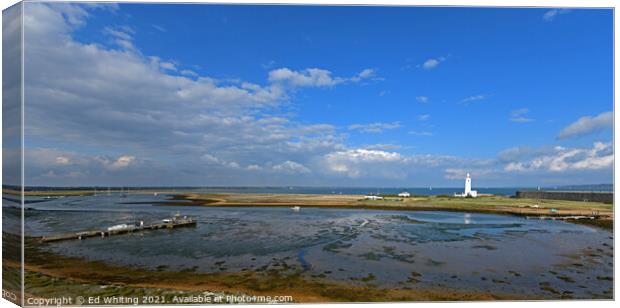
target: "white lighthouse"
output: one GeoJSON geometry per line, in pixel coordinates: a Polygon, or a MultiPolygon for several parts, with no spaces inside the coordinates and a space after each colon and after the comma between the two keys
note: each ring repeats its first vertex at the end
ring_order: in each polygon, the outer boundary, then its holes
{"type": "Polygon", "coordinates": [[[473,190],[471,190],[471,178],[469,173],[467,173],[466,176],[465,181],[465,185],[464,192],[460,194],[456,193],[453,195],[456,197],[477,197],[477,191],[473,190]]]}
{"type": "Polygon", "coordinates": [[[467,173],[465,181],[465,188],[464,193],[466,196],[471,194],[471,178],[469,173],[467,173]]]}

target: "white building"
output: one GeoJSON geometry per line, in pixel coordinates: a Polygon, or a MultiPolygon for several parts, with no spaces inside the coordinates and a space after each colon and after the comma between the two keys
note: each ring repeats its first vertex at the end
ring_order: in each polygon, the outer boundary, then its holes
{"type": "Polygon", "coordinates": [[[477,191],[473,190],[471,190],[471,178],[469,173],[467,173],[465,181],[465,188],[463,193],[461,194],[459,194],[455,193],[454,197],[466,197],[468,196],[473,197],[477,197],[477,191]]]}
{"type": "Polygon", "coordinates": [[[411,194],[405,191],[406,192],[402,192],[397,195],[400,197],[402,197],[407,198],[411,196],[411,194]]]}
{"type": "Polygon", "coordinates": [[[364,196],[364,199],[369,200],[383,200],[383,197],[379,196],[371,195],[368,195],[364,196]]]}

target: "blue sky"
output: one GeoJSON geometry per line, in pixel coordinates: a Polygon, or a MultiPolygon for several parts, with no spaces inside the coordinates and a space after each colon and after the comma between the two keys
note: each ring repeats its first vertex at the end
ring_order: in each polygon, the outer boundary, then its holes
{"type": "Polygon", "coordinates": [[[97,6],[27,4],[25,15],[39,22],[26,26],[26,71],[27,145],[33,155],[30,174],[33,184],[66,185],[77,183],[143,185],[241,185],[458,186],[464,173],[470,171],[481,186],[528,186],[612,182],[613,41],[611,9],[537,9],[380,7],[156,5],[129,4],[97,6]]]}

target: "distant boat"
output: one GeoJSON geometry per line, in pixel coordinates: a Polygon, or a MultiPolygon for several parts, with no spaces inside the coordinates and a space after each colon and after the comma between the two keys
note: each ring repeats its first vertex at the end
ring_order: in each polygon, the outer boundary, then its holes
{"type": "Polygon", "coordinates": [[[300,207],[299,206],[295,206],[291,208],[294,212],[299,212],[300,211],[300,207]]]}

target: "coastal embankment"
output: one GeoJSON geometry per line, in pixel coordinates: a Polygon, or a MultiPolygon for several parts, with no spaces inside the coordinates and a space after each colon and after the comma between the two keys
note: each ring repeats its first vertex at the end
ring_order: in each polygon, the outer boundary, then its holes
{"type": "Polygon", "coordinates": [[[579,191],[516,191],[516,198],[537,199],[562,200],[574,201],[593,202],[597,202],[609,204],[613,204],[613,192],[601,192],[579,191]]]}

